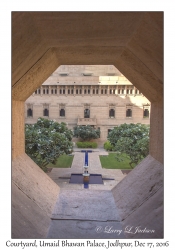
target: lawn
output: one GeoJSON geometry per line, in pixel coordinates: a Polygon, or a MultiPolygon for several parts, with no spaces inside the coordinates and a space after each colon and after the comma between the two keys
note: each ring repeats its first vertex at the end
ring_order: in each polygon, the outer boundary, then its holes
{"type": "Polygon", "coordinates": [[[100,156],[100,160],[101,162],[102,168],[111,169],[132,169],[129,164],[130,161],[126,155],[127,154],[122,154],[122,159],[123,157],[124,161],[120,161],[120,162],[114,157],[116,157],[116,153],[109,153],[109,155],[107,156],[100,156]]]}
{"type": "Polygon", "coordinates": [[[61,155],[57,160],[55,165],[51,164],[51,163],[46,166],[49,168],[70,168],[72,164],[73,158],[72,154],[71,156],[67,155],[61,155]]]}

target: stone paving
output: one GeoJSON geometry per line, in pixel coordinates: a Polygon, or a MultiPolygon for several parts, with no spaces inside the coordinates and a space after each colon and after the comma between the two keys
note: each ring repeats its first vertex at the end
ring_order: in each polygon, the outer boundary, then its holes
{"type": "Polygon", "coordinates": [[[84,184],[70,184],[69,181],[72,173],[83,173],[84,157],[84,153],[80,152],[81,150],[78,149],[74,150],[74,157],[71,168],[53,168],[51,172],[48,174],[53,181],[60,187],[60,193],[51,218],[51,222],[47,237],[47,238],[58,239],[110,239],[125,238],[125,237],[122,231],[122,227],[111,189],[117,185],[125,176],[121,170],[103,169],[100,162],[99,155],[109,155],[106,151],[102,149],[93,150],[93,152],[88,154],[89,156],[89,173],[102,174],[102,178],[112,178],[115,180],[103,180],[103,184],[89,184],[89,189],[84,189],[84,184]],[[115,233],[107,233],[109,228],[115,229],[115,233]]]}

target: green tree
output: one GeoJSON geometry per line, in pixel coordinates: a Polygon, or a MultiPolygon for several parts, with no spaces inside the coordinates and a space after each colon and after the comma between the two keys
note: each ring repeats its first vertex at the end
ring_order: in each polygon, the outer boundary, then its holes
{"type": "Polygon", "coordinates": [[[149,153],[149,126],[147,125],[142,124],[138,123],[136,124],[130,123],[132,124],[126,124],[126,123],[116,127],[112,130],[110,132],[108,136],[108,139],[110,142],[114,147],[115,151],[117,151],[117,155],[116,157],[118,161],[122,160],[123,159],[119,156],[124,153],[128,155],[130,159],[130,165],[132,168],[132,164],[136,164],[142,159],[146,157],[149,153]]]}
{"type": "Polygon", "coordinates": [[[84,141],[88,141],[92,139],[96,139],[100,137],[100,130],[98,129],[96,129],[89,125],[85,125],[87,126],[78,126],[74,127],[74,137],[79,138],[80,138],[84,141]]]}
{"type": "Polygon", "coordinates": [[[72,131],[68,129],[65,123],[60,123],[60,124],[52,120],[50,120],[42,118],[38,118],[37,123],[33,124],[34,125],[28,124],[25,125],[25,150],[29,157],[41,168],[46,172],[48,163],[56,164],[55,163],[57,158],[61,155],[66,154],[70,154],[73,150],[73,144],[71,140],[73,135],[72,131]]]}

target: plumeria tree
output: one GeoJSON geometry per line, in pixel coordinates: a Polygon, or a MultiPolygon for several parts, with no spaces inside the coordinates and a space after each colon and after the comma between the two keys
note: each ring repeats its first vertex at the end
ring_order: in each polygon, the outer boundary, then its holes
{"type": "Polygon", "coordinates": [[[79,138],[80,138],[84,141],[90,141],[92,139],[96,139],[100,137],[100,131],[99,129],[95,129],[95,128],[89,125],[85,125],[87,126],[78,126],[74,127],[74,137],[79,138]]]}
{"type": "Polygon", "coordinates": [[[109,140],[112,146],[114,146],[115,151],[117,151],[117,157],[116,155],[117,160],[121,160],[123,159],[119,156],[124,153],[128,155],[130,159],[130,165],[132,168],[133,164],[137,164],[140,160],[146,157],[149,153],[149,126],[147,125],[142,124],[138,123],[136,124],[130,123],[132,124],[126,124],[126,123],[116,127],[112,130],[110,132],[108,136],[108,140],[109,140]]]}
{"type": "Polygon", "coordinates": [[[72,131],[68,129],[65,123],[60,123],[60,124],[52,120],[50,120],[42,118],[38,118],[37,123],[33,124],[34,125],[28,124],[25,125],[25,150],[29,157],[31,157],[35,162],[38,165],[45,171],[47,171],[47,166],[50,162],[51,163],[55,164],[56,160],[60,155],[65,154],[70,154],[73,150],[73,144],[71,140],[73,135],[72,131]]]}

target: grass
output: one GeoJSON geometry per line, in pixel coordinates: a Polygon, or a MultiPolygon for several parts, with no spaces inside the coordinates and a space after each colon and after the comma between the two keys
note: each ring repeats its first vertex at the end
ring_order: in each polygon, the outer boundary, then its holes
{"type": "Polygon", "coordinates": [[[120,161],[120,162],[114,157],[116,157],[116,153],[109,153],[109,155],[107,156],[100,156],[100,160],[101,162],[102,168],[111,169],[132,169],[129,164],[130,160],[128,158],[126,154],[122,154],[122,159],[123,157],[124,161],[120,161]]]}
{"type": "Polygon", "coordinates": [[[51,164],[51,163],[46,166],[49,168],[70,168],[72,164],[73,158],[72,154],[71,156],[67,155],[61,155],[57,160],[55,165],[51,164]]]}

